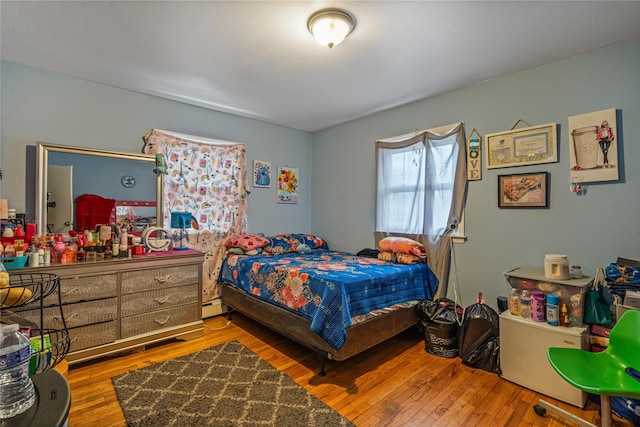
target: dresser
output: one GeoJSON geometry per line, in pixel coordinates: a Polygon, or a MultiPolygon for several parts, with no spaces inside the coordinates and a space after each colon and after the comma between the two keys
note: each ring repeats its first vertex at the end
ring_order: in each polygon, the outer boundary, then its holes
{"type": "MultiPolygon", "coordinates": [[[[60,288],[63,316],[69,333],[71,344],[66,360],[73,364],[174,338],[181,339],[191,339],[203,336],[202,305],[202,268],[204,255],[196,250],[156,252],[127,259],[119,258],[101,261],[87,261],[68,264],[54,264],[50,266],[12,270],[9,274],[28,274],[33,271],[52,273],[60,276],[60,288]]],[[[43,300],[43,320],[45,328],[60,329],[64,326],[57,304],[58,296],[54,293],[43,300]]],[[[35,323],[40,324],[40,302],[35,302],[21,308],[17,315],[35,323]]]]}

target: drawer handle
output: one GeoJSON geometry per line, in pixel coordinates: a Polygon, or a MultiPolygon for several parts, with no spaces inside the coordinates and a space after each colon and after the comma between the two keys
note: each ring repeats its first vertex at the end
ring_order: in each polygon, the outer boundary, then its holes
{"type": "Polygon", "coordinates": [[[65,296],[68,296],[79,292],[79,288],[72,288],[64,293],[65,296]]]}
{"type": "MultiPolygon", "coordinates": [[[[79,313],[75,313],[67,317],[66,315],[64,318],[66,320],[71,320],[77,318],[79,315],[79,313]]],[[[57,321],[59,321],[63,320],[63,317],[61,316],[53,316],[53,319],[57,321]]]]}
{"type": "Polygon", "coordinates": [[[154,299],[155,302],[162,305],[163,304],[165,304],[171,297],[172,296],[167,296],[166,298],[162,300],[157,298],[154,299]]]}
{"type": "Polygon", "coordinates": [[[168,321],[169,321],[170,317],[169,315],[164,321],[158,320],[154,320],[155,322],[161,326],[165,325],[168,321]]]}
{"type": "Polygon", "coordinates": [[[570,341],[565,339],[566,340],[563,340],[566,344],[574,346],[575,344],[575,342],[574,341],[570,341]]]}
{"type": "Polygon", "coordinates": [[[172,275],[168,274],[162,277],[154,277],[155,280],[161,283],[165,283],[170,280],[171,276],[172,275]]]}

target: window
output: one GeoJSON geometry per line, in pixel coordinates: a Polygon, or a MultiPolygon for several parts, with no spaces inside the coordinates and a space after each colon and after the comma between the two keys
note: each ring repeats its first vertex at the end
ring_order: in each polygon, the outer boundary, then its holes
{"type": "MultiPolygon", "coordinates": [[[[451,215],[454,198],[454,187],[460,146],[460,133],[455,133],[440,139],[429,139],[427,132],[423,131],[413,138],[402,136],[387,139],[385,147],[377,146],[377,192],[376,231],[393,233],[430,236],[432,239],[443,235],[446,229],[451,226],[451,215]]],[[[459,221],[453,236],[464,237],[462,221],[459,221]]]]}

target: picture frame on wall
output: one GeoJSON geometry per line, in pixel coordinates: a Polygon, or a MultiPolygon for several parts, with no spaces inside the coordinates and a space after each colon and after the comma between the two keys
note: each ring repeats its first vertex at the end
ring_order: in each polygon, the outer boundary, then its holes
{"type": "Polygon", "coordinates": [[[516,129],[486,135],[486,149],[487,169],[501,168],[558,162],[557,143],[557,123],[549,123],[547,124],[516,129]]]}
{"type": "Polygon", "coordinates": [[[549,208],[549,172],[537,172],[535,173],[527,173],[504,175],[498,175],[498,208],[549,208]]]}
{"type": "Polygon", "coordinates": [[[277,203],[288,204],[298,204],[298,169],[286,166],[278,166],[277,171],[277,203]]]}
{"type": "Polygon", "coordinates": [[[568,117],[569,143],[570,181],[575,183],[618,181],[621,161],[618,157],[618,143],[619,139],[616,116],[616,108],[604,110],[568,117]]]}
{"type": "Polygon", "coordinates": [[[260,160],[253,160],[253,187],[260,188],[269,188],[271,185],[271,162],[260,160]]]}

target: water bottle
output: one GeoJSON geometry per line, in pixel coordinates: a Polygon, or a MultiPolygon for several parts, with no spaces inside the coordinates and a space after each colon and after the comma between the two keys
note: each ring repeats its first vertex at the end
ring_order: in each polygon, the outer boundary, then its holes
{"type": "Polygon", "coordinates": [[[34,403],[36,398],[34,386],[29,376],[30,348],[29,339],[19,331],[19,324],[1,324],[0,329],[0,419],[11,418],[28,410],[34,403]]]}
{"type": "Polygon", "coordinates": [[[522,290],[520,297],[520,317],[527,319],[531,319],[531,293],[527,290],[522,290]]]}
{"type": "Polygon", "coordinates": [[[516,288],[512,288],[509,300],[509,305],[510,313],[514,316],[520,316],[520,312],[519,293],[517,289],[516,288]]]}

